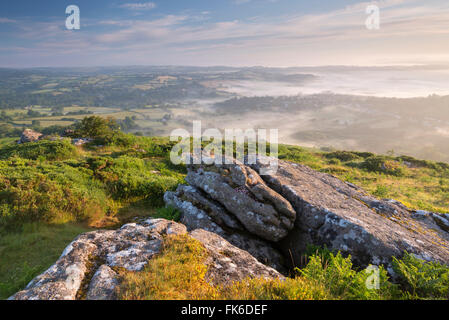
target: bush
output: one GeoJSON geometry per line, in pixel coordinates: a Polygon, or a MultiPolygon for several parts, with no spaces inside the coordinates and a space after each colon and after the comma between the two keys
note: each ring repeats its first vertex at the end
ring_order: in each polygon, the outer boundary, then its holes
{"type": "Polygon", "coordinates": [[[19,157],[21,158],[35,160],[39,158],[51,161],[58,160],[63,160],[72,158],[77,156],[77,149],[70,142],[65,140],[61,141],[53,141],[43,140],[41,141],[16,145],[12,145],[4,147],[0,149],[0,160],[5,160],[14,157],[19,157]]]}
{"type": "Polygon", "coordinates": [[[0,229],[17,229],[26,222],[39,221],[50,223],[73,221],[81,221],[93,215],[101,215],[107,206],[107,201],[104,191],[98,183],[91,178],[93,172],[82,167],[76,168],[72,166],[60,163],[56,165],[18,158],[7,161],[0,161],[0,229]]]}
{"type": "Polygon", "coordinates": [[[101,172],[97,166],[95,171],[96,176],[106,183],[109,193],[116,199],[130,199],[134,197],[145,197],[155,205],[159,206],[163,204],[163,196],[166,191],[174,189],[184,179],[172,172],[168,172],[164,175],[165,172],[156,171],[151,169],[151,163],[145,160],[126,156],[123,156],[116,159],[111,159],[109,164],[101,164],[97,163],[94,165],[103,167],[101,172]]]}
{"type": "Polygon", "coordinates": [[[101,211],[100,205],[86,194],[82,194],[69,185],[61,185],[56,182],[51,180],[44,176],[37,176],[32,179],[22,180],[8,180],[3,178],[0,187],[0,228],[12,229],[16,229],[25,223],[39,221],[50,223],[58,222],[77,221],[83,220],[96,211],[101,211]]]}
{"type": "Polygon", "coordinates": [[[342,151],[337,151],[333,152],[325,154],[325,157],[328,159],[337,159],[341,161],[346,162],[360,159],[360,156],[352,152],[342,151]]]}
{"type": "Polygon", "coordinates": [[[400,177],[406,175],[407,171],[406,169],[400,162],[386,158],[382,156],[376,156],[367,158],[361,165],[361,168],[371,172],[378,172],[400,177]]]}
{"type": "Polygon", "coordinates": [[[91,116],[83,118],[83,120],[76,124],[75,131],[75,135],[79,137],[83,137],[95,139],[106,138],[113,135],[114,132],[119,130],[119,127],[115,120],[111,118],[106,119],[98,116],[91,116]]]}

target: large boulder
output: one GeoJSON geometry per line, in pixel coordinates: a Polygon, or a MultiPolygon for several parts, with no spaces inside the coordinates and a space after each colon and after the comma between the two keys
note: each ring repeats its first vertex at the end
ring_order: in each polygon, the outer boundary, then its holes
{"type": "MultiPolygon", "coordinates": [[[[417,213],[407,208],[399,202],[392,200],[380,200],[368,195],[361,189],[352,184],[344,182],[331,175],[318,172],[302,165],[284,161],[279,161],[278,169],[263,176],[267,185],[287,199],[296,210],[297,216],[294,229],[280,242],[284,253],[292,256],[293,261],[298,264],[308,244],[323,246],[351,255],[355,263],[360,266],[384,264],[388,267],[393,256],[400,256],[406,251],[428,261],[436,261],[449,264],[449,234],[447,230],[449,223],[445,216],[431,213],[417,213]]],[[[252,167],[257,171],[262,170],[267,162],[258,160],[252,167]]]]}
{"type": "MultiPolygon", "coordinates": [[[[112,300],[116,298],[115,293],[119,280],[116,272],[117,268],[122,268],[132,271],[142,271],[149,260],[159,253],[167,235],[178,235],[187,233],[187,228],[182,224],[162,219],[150,219],[137,223],[130,223],[115,231],[96,231],[80,235],[66,248],[59,259],[46,271],[31,281],[25,289],[10,297],[11,300],[73,300],[78,299],[101,300],[112,300]]],[[[248,253],[235,247],[218,235],[202,230],[195,230],[190,234],[193,238],[198,239],[208,251],[209,257],[206,263],[208,267],[207,278],[211,283],[223,285],[249,277],[284,278],[277,271],[260,263],[248,253]]]]}
{"type": "Polygon", "coordinates": [[[285,238],[293,227],[296,216],[296,213],[289,202],[283,197],[272,189],[268,187],[258,174],[251,168],[233,159],[231,164],[215,164],[209,165],[203,161],[201,165],[189,165],[186,180],[189,184],[201,190],[207,194],[208,198],[220,204],[228,212],[238,220],[243,227],[251,233],[263,239],[275,242],[285,238]]]}

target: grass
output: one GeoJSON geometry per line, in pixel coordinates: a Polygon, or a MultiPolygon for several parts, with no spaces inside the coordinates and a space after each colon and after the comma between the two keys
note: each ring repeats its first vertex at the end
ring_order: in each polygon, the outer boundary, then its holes
{"type": "Polygon", "coordinates": [[[215,297],[217,293],[215,288],[204,279],[208,268],[204,265],[204,261],[207,257],[207,252],[200,242],[187,235],[179,235],[175,236],[169,236],[165,239],[163,247],[159,256],[150,260],[143,272],[133,272],[121,271],[121,284],[119,288],[118,295],[119,299],[124,300],[180,300],[203,299],[211,299],[215,297]]]}
{"type": "Polygon", "coordinates": [[[61,254],[64,248],[79,234],[91,230],[85,226],[78,224],[49,225],[41,223],[24,224],[22,231],[13,233],[5,234],[0,237],[0,299],[6,299],[11,295],[25,287],[27,283],[36,276],[44,271],[56,261],[61,254]]]}
{"type": "Polygon", "coordinates": [[[430,161],[417,160],[410,157],[405,158],[413,163],[409,168],[402,157],[378,156],[368,153],[346,152],[327,152],[294,146],[280,145],[279,150],[279,157],[282,159],[304,164],[316,170],[331,174],[345,181],[358,185],[374,196],[381,198],[390,198],[401,202],[411,209],[445,213],[449,213],[449,165],[444,163],[440,164],[430,161]],[[388,164],[395,167],[392,171],[388,169],[388,164]],[[387,164],[386,170],[381,169],[383,164],[387,164]],[[380,165],[380,167],[372,166],[373,162],[380,165]]]}
{"type": "Polygon", "coordinates": [[[320,250],[308,257],[308,263],[305,268],[298,270],[297,276],[283,280],[277,279],[249,278],[231,283],[225,286],[215,286],[209,283],[206,276],[208,269],[205,263],[208,257],[208,252],[200,242],[187,235],[172,235],[165,238],[164,245],[159,255],[152,259],[142,272],[119,271],[121,283],[117,290],[118,298],[124,300],[285,300],[383,300],[416,299],[447,299],[449,294],[449,284],[448,280],[449,268],[440,264],[423,262],[408,254],[401,260],[395,260],[395,270],[403,283],[399,285],[391,283],[386,271],[381,266],[377,271],[378,279],[373,278],[377,269],[354,270],[350,256],[345,258],[339,253],[335,254],[326,250],[320,250]]]}

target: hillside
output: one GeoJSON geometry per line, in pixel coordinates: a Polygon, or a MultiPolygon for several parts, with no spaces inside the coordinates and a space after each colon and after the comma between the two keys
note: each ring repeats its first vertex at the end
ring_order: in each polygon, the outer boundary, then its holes
{"type": "MultiPolygon", "coordinates": [[[[18,146],[10,139],[2,141],[0,147],[0,298],[6,298],[25,287],[28,282],[56,261],[65,247],[80,233],[102,229],[115,229],[127,223],[151,217],[179,220],[180,212],[171,208],[164,208],[163,195],[168,191],[175,191],[179,184],[184,183],[187,172],[185,166],[173,166],[168,158],[172,145],[167,138],[141,137],[123,133],[105,123],[101,123],[103,129],[89,135],[95,138],[93,142],[80,146],[74,146],[68,138],[50,138],[18,146]]],[[[449,165],[402,156],[383,156],[365,152],[323,151],[286,145],[280,145],[278,158],[307,166],[319,172],[326,173],[363,188],[371,195],[380,199],[394,199],[411,209],[444,214],[449,212],[449,165]]],[[[310,253],[309,263],[300,276],[282,284],[251,280],[250,285],[254,290],[241,295],[250,298],[273,297],[273,288],[284,293],[278,298],[359,298],[423,297],[434,298],[447,297],[449,286],[447,282],[448,270],[438,265],[424,265],[418,268],[423,278],[437,269],[442,282],[434,285],[439,290],[417,283],[412,285],[405,280],[399,293],[389,287],[393,285],[385,282],[387,290],[379,296],[374,297],[362,291],[352,296],[342,292],[340,288],[327,289],[325,282],[316,283],[320,271],[323,275],[323,281],[342,265],[347,269],[340,276],[353,285],[361,280],[363,270],[353,274],[350,260],[344,259],[336,253],[325,255],[335,266],[335,270],[318,268],[325,256],[310,253]],[[286,294],[305,281],[312,290],[302,295],[286,294]]],[[[133,282],[145,286],[149,280],[138,275],[125,273],[121,298],[144,298],[131,290],[133,282]]],[[[179,262],[171,252],[184,250],[175,239],[167,245],[158,259],[166,259],[165,263],[175,266],[179,262]]],[[[402,262],[397,261],[397,268],[402,270],[406,280],[408,267],[421,263],[407,254],[402,262]]],[[[243,292],[244,283],[236,283],[225,298],[236,298],[229,293],[243,292]]],[[[163,290],[176,290],[172,288],[160,288],[152,292],[152,298],[164,298],[163,290]]],[[[211,289],[202,282],[206,287],[186,288],[187,295],[178,298],[188,298],[191,290],[211,289]]],[[[79,128],[78,134],[83,137],[88,123],[79,128]]],[[[212,293],[206,290],[201,298],[210,298],[212,293]]],[[[186,251],[187,258],[201,265],[201,261],[194,260],[186,251]]],[[[155,260],[148,268],[156,268],[159,260],[155,260]]],[[[224,297],[225,293],[216,291],[213,296],[224,297]]],[[[162,273],[155,277],[166,277],[162,273]]],[[[180,283],[167,284],[176,286],[180,283]]]]}

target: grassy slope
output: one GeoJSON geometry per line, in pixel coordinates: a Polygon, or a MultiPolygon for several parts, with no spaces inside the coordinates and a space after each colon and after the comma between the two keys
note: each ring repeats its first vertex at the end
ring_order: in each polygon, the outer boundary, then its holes
{"type": "MultiPolygon", "coordinates": [[[[26,148],[13,146],[13,139],[0,141],[0,298],[5,298],[25,285],[27,281],[44,270],[55,261],[66,245],[78,234],[92,228],[115,227],[136,216],[154,215],[157,208],[162,205],[162,194],[184,180],[184,168],[171,165],[167,157],[172,145],[167,139],[136,137],[131,146],[111,146],[100,148],[79,148],[74,150],[64,145],[55,148],[56,142],[26,148]],[[59,152],[56,158],[54,150],[59,152]]],[[[328,153],[293,146],[280,146],[280,158],[305,164],[317,170],[330,173],[345,180],[361,186],[378,197],[397,199],[414,209],[424,209],[441,212],[449,212],[449,170],[444,166],[431,162],[415,161],[412,168],[408,168],[401,159],[393,157],[382,157],[380,161],[387,164],[386,169],[375,167],[368,159],[379,159],[369,154],[328,153]]]]}
{"type": "Polygon", "coordinates": [[[377,156],[367,153],[337,152],[325,152],[293,146],[280,146],[279,154],[280,158],[304,164],[316,170],[334,175],[343,180],[360,186],[373,195],[380,198],[390,198],[400,201],[412,209],[423,210],[444,213],[449,213],[449,165],[444,163],[439,164],[434,162],[391,156],[377,156]],[[393,170],[376,168],[377,162],[390,164],[393,170]],[[375,159],[373,166],[370,160],[375,159]]]}
{"type": "Polygon", "coordinates": [[[11,233],[0,236],[0,299],[4,299],[25,287],[27,283],[55,262],[61,254],[64,248],[78,235],[90,230],[89,228],[80,224],[64,224],[52,226],[40,223],[25,225],[22,232],[11,233]]]}

